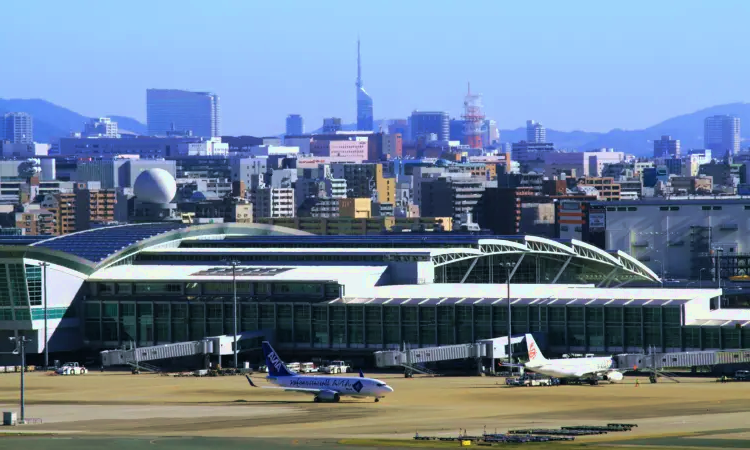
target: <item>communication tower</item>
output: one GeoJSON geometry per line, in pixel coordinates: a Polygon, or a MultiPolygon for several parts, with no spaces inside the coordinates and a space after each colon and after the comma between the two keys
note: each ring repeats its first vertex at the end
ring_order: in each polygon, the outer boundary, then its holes
{"type": "Polygon", "coordinates": [[[468,83],[468,91],[464,103],[464,113],[463,117],[464,123],[464,127],[463,132],[465,144],[472,148],[482,148],[482,140],[481,135],[482,131],[482,127],[485,117],[482,110],[482,101],[481,94],[472,94],[470,88],[470,83],[468,83]]]}

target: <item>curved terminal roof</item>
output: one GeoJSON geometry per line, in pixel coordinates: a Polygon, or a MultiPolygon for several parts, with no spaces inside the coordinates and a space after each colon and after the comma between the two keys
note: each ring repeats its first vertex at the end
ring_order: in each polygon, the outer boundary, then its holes
{"type": "Polygon", "coordinates": [[[280,235],[310,235],[305,232],[288,228],[261,224],[245,224],[229,223],[198,225],[190,225],[177,222],[162,222],[158,223],[128,224],[98,228],[39,240],[7,239],[1,242],[4,251],[22,251],[27,255],[70,267],[87,274],[148,248],[159,246],[170,246],[177,247],[182,240],[194,238],[217,238],[229,235],[241,236],[280,235]]]}
{"type": "Polygon", "coordinates": [[[289,228],[258,224],[239,224],[235,223],[198,225],[169,222],[132,224],[104,227],[36,241],[8,240],[14,248],[24,247],[31,256],[50,257],[58,261],[67,261],[78,270],[90,273],[145,250],[157,251],[161,249],[186,251],[211,250],[228,255],[240,249],[262,249],[272,254],[277,250],[308,252],[332,248],[342,253],[380,249],[392,253],[420,250],[429,251],[433,263],[436,267],[492,255],[530,255],[551,256],[570,261],[598,263],[610,267],[610,274],[600,285],[607,285],[617,278],[616,274],[625,274],[645,281],[660,282],[659,277],[641,262],[622,252],[607,252],[579,240],[554,240],[536,236],[496,236],[446,233],[349,236],[318,236],[289,228]]]}
{"type": "Polygon", "coordinates": [[[427,235],[406,233],[402,235],[396,234],[354,236],[333,235],[329,236],[310,235],[306,236],[278,236],[271,242],[266,238],[254,236],[230,236],[217,240],[186,241],[182,243],[182,248],[215,248],[230,252],[234,248],[296,248],[300,251],[307,249],[337,248],[341,250],[370,248],[391,249],[438,248],[446,250],[441,254],[433,256],[433,262],[438,266],[489,255],[502,255],[525,254],[561,257],[602,264],[611,268],[612,273],[610,279],[605,279],[601,284],[606,284],[614,279],[616,273],[624,273],[643,280],[657,283],[661,281],[657,275],[641,262],[622,252],[608,252],[590,244],[577,240],[555,240],[537,236],[502,236],[443,233],[435,233],[427,235]]]}

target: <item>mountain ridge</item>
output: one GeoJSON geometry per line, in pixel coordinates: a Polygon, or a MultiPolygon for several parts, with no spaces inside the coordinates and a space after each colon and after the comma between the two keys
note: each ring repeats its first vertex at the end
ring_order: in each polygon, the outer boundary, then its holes
{"type": "MultiPolygon", "coordinates": [[[[644,129],[634,130],[613,129],[607,132],[563,131],[547,128],[548,140],[555,144],[556,148],[565,150],[588,151],[604,148],[611,148],[640,156],[651,156],[653,151],[653,141],[658,139],[664,134],[680,140],[682,149],[703,148],[703,122],[705,118],[714,115],[734,115],[740,118],[741,123],[750,124],[750,103],[737,102],[708,107],[692,112],[672,117],[644,129]]],[[[91,119],[66,108],[42,99],[0,99],[0,114],[13,111],[24,111],[34,116],[34,137],[39,142],[50,142],[61,137],[69,136],[71,132],[82,131],[85,122],[91,119]]],[[[118,122],[119,130],[140,134],[146,134],[146,125],[130,117],[114,115],[104,116],[118,122]]],[[[525,139],[525,127],[512,129],[501,129],[501,142],[516,142],[525,139]]],[[[743,140],[750,139],[750,125],[741,134],[743,140]]],[[[343,130],[353,130],[356,126],[352,124],[342,124],[343,130]]],[[[380,120],[375,123],[377,129],[382,124],[387,124],[388,120],[380,120]]]]}
{"type": "MultiPolygon", "coordinates": [[[[84,116],[66,108],[42,99],[0,99],[0,115],[10,112],[25,112],[33,116],[34,136],[36,142],[48,143],[63,137],[68,137],[73,132],[81,132],[84,128],[84,124],[93,118],[84,116]]],[[[117,122],[120,131],[131,132],[137,134],[146,134],[146,126],[135,119],[129,117],[113,115],[109,116],[103,115],[97,117],[108,117],[117,122]]]]}

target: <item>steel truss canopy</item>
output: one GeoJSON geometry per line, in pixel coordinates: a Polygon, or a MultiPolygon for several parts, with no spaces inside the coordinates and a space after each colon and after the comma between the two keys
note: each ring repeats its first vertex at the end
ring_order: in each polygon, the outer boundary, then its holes
{"type": "Polygon", "coordinates": [[[589,262],[598,263],[611,268],[609,274],[599,285],[606,286],[617,278],[627,278],[660,283],[660,279],[652,270],[636,259],[622,251],[608,252],[600,249],[592,245],[578,240],[560,241],[534,236],[513,236],[511,237],[495,237],[484,239],[477,239],[476,249],[468,248],[453,248],[431,253],[433,263],[437,267],[461,261],[494,255],[511,255],[554,256],[589,262]]]}

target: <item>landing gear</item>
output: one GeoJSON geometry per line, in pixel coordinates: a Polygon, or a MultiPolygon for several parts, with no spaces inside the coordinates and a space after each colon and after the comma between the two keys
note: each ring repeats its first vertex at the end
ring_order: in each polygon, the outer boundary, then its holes
{"type": "Polygon", "coordinates": [[[380,401],[380,399],[376,397],[375,400],[376,403],[380,401]]]}
{"type": "Polygon", "coordinates": [[[590,380],[589,383],[590,385],[594,386],[599,384],[599,380],[597,379],[592,379],[594,380],[590,380]]]}
{"type": "Polygon", "coordinates": [[[321,401],[320,397],[316,396],[314,398],[314,402],[316,403],[320,403],[321,401]]]}

